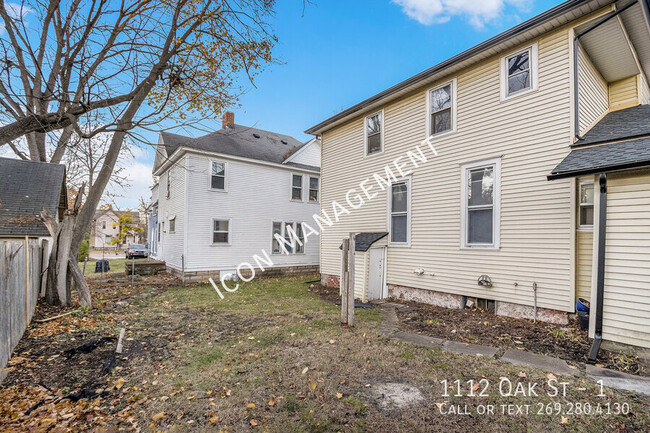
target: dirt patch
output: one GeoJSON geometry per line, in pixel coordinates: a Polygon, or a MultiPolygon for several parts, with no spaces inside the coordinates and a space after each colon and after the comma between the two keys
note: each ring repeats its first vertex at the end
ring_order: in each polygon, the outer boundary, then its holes
{"type": "Polygon", "coordinates": [[[309,288],[308,291],[315,294],[321,299],[328,302],[335,304],[340,305],[341,301],[340,289],[335,287],[326,287],[319,284],[315,284],[314,287],[309,288]]]}
{"type": "Polygon", "coordinates": [[[416,387],[403,383],[381,383],[374,386],[371,391],[371,395],[377,400],[379,407],[386,410],[395,409],[402,409],[426,403],[426,400],[420,390],[416,387]]]}
{"type": "MultiPolygon", "coordinates": [[[[458,310],[411,302],[402,302],[412,308],[397,311],[402,329],[434,337],[476,344],[495,346],[501,348],[515,348],[541,354],[558,357],[572,364],[586,363],[591,344],[587,331],[581,331],[577,322],[573,320],[565,326],[499,316],[480,309],[470,309],[458,310]]],[[[596,364],[628,373],[646,375],[638,358],[601,350],[596,364]]]]}

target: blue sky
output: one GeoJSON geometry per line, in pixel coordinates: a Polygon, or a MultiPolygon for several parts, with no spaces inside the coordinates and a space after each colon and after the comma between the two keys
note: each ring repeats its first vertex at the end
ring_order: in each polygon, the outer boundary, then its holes
{"type": "MultiPolygon", "coordinates": [[[[253,87],[246,83],[247,92],[240,98],[240,107],[229,107],[235,114],[236,123],[288,134],[302,141],[309,139],[304,130],[340,111],[560,3],[549,0],[313,0],[314,5],[308,5],[302,18],[302,0],[278,0],[277,12],[271,23],[279,40],[274,52],[283,63],[271,66],[258,76],[253,87]]],[[[121,207],[136,207],[139,196],[148,197],[153,150],[149,147],[140,152],[129,172],[132,176],[132,186],[117,203],[121,207]]],[[[214,130],[221,127],[220,119],[215,119],[214,130]]],[[[202,135],[180,130],[175,132],[190,135],[202,135]]],[[[157,137],[153,133],[148,139],[154,143],[157,137]]]]}

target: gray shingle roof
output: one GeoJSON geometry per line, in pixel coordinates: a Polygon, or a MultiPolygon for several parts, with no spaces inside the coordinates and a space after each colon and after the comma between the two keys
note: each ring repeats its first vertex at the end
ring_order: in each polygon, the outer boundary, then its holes
{"type": "MultiPolygon", "coordinates": [[[[364,252],[368,250],[372,244],[383,238],[389,234],[388,232],[363,232],[355,235],[355,251],[364,252]]],[[[342,245],[338,248],[342,249],[342,245]]]]}
{"type": "Polygon", "coordinates": [[[553,170],[548,179],[556,179],[619,170],[635,168],[645,166],[650,166],[650,138],[642,138],[640,139],[604,144],[591,147],[579,148],[573,149],[567,157],[557,166],[553,170]]]}
{"type": "Polygon", "coordinates": [[[615,111],[608,114],[589,130],[582,139],[571,146],[571,151],[560,164],[556,166],[548,177],[548,180],[619,170],[650,166],[650,105],[640,105],[626,109],[615,111]]]}
{"type": "MultiPolygon", "coordinates": [[[[236,156],[275,163],[282,163],[285,159],[304,145],[304,144],[292,137],[285,135],[250,127],[235,124],[203,136],[195,138],[188,137],[163,131],[161,135],[168,157],[180,146],[188,147],[194,149],[236,156]]],[[[312,169],[317,167],[308,167],[312,169]]]]}
{"type": "Polygon", "coordinates": [[[614,141],[645,136],[650,136],[650,105],[639,105],[637,106],[612,112],[608,114],[595,125],[585,134],[584,139],[575,143],[572,147],[577,147],[599,143],[614,141]]]}
{"type": "Polygon", "coordinates": [[[56,215],[60,204],[65,204],[66,197],[65,188],[65,166],[58,164],[45,163],[5,158],[0,158],[0,235],[9,236],[13,235],[22,236],[51,236],[39,216],[42,210],[47,209],[52,215],[56,215]]]}

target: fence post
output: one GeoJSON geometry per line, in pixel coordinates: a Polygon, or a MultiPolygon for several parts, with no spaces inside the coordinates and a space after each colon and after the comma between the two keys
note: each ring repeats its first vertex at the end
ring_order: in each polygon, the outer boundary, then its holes
{"type": "Polygon", "coordinates": [[[348,300],[347,304],[348,312],[347,314],[348,318],[348,326],[354,326],[354,321],[355,277],[355,233],[350,232],[349,236],[348,247],[348,300]]]}
{"type": "Polygon", "coordinates": [[[29,304],[30,292],[29,288],[30,278],[29,248],[29,237],[25,235],[25,310],[26,330],[29,325],[29,319],[30,311],[29,304]]]}
{"type": "Polygon", "coordinates": [[[185,287],[185,258],[184,253],[181,257],[182,275],[182,287],[185,287]]]}
{"type": "Polygon", "coordinates": [[[49,241],[46,239],[44,239],[41,244],[41,266],[40,297],[44,297],[45,293],[47,281],[47,273],[49,266],[49,241]]]}
{"type": "Polygon", "coordinates": [[[134,266],[134,256],[132,256],[131,276],[132,276],[131,281],[131,287],[133,291],[134,285],[134,277],[135,273],[134,266]]]}
{"type": "Polygon", "coordinates": [[[341,323],[346,324],[348,323],[348,263],[349,243],[349,239],[343,239],[342,244],[342,251],[341,270],[339,282],[340,283],[341,299],[341,323]]]}

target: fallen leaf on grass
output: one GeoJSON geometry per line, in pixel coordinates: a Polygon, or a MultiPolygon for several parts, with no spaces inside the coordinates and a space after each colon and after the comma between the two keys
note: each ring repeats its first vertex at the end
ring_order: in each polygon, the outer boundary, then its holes
{"type": "Polygon", "coordinates": [[[519,372],[518,374],[518,377],[523,378],[524,378],[526,377],[526,373],[522,371],[523,372],[519,372]]]}
{"type": "Polygon", "coordinates": [[[254,409],[256,407],[254,403],[250,403],[247,405],[247,409],[254,409]]]}
{"type": "Polygon", "coordinates": [[[341,393],[336,393],[336,395],[337,399],[341,399],[343,396],[343,394],[341,393]]]}
{"type": "Polygon", "coordinates": [[[472,391],[477,391],[479,388],[479,383],[477,383],[472,387],[472,391]]]}
{"type": "Polygon", "coordinates": [[[546,377],[550,380],[557,380],[557,377],[553,374],[549,372],[549,373],[546,374],[546,377]]]}
{"type": "Polygon", "coordinates": [[[270,406],[274,406],[276,403],[276,401],[274,397],[273,397],[269,400],[268,405],[270,406]]]}
{"type": "Polygon", "coordinates": [[[255,427],[255,426],[259,425],[258,424],[257,420],[253,419],[250,422],[251,426],[255,427]]]}
{"type": "Polygon", "coordinates": [[[314,382],[313,381],[310,385],[311,389],[313,390],[315,389],[317,384],[314,382]]]}
{"type": "Polygon", "coordinates": [[[302,371],[301,375],[302,374],[303,375],[307,373],[309,369],[309,367],[305,367],[302,371]]]}
{"type": "Polygon", "coordinates": [[[114,384],[115,388],[118,389],[122,388],[125,382],[125,381],[123,378],[119,378],[114,384]]]}
{"type": "Polygon", "coordinates": [[[569,421],[568,417],[562,416],[561,417],[560,424],[569,424],[569,421]]]}
{"type": "Polygon", "coordinates": [[[153,415],[152,419],[155,423],[156,422],[160,420],[165,417],[165,412],[161,412],[154,415],[153,415]]]}

